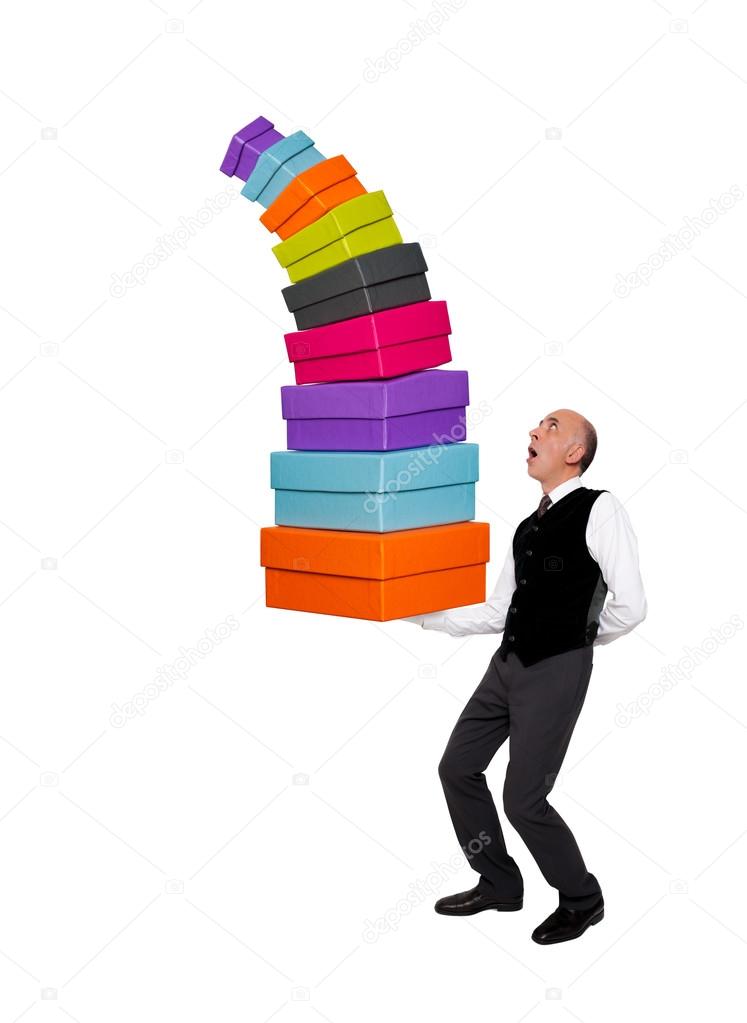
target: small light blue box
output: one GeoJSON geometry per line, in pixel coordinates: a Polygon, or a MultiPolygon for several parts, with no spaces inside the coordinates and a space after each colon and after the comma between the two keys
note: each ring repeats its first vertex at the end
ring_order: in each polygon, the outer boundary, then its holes
{"type": "Polygon", "coordinates": [[[266,209],[292,180],[303,171],[326,159],[314,146],[314,141],[302,131],[298,131],[277,142],[261,153],[253,170],[242,189],[241,194],[252,201],[257,201],[266,209]]]}

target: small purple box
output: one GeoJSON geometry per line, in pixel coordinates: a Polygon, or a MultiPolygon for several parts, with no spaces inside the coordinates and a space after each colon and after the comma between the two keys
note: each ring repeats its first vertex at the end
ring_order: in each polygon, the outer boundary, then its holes
{"type": "Polygon", "coordinates": [[[466,437],[466,407],[469,403],[468,376],[466,371],[431,369],[382,380],[323,383],[281,387],[282,416],[287,420],[288,448],[302,450],[366,450],[383,451],[464,441],[466,437]]]}
{"type": "Polygon", "coordinates": [[[251,175],[260,153],[285,137],[275,129],[273,123],[263,117],[259,117],[235,134],[230,143],[220,169],[225,174],[230,177],[235,176],[245,181],[251,175]]]}

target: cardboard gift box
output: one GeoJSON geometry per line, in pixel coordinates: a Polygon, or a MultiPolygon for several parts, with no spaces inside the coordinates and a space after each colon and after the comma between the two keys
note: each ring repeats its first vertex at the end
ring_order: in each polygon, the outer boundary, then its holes
{"type": "Polygon", "coordinates": [[[289,359],[293,364],[297,384],[391,377],[441,365],[452,360],[449,342],[450,326],[446,301],[425,301],[284,335],[289,359]]]}
{"type": "Polygon", "coordinates": [[[259,155],[255,166],[240,193],[252,201],[256,201],[267,208],[298,174],[326,158],[316,150],[313,140],[301,130],[275,143],[259,155]]]}
{"type": "Polygon", "coordinates": [[[474,519],[475,508],[475,483],[478,478],[478,444],[466,443],[424,446],[386,452],[352,451],[279,451],[271,453],[271,486],[275,491],[275,523],[280,525],[373,532],[388,532],[474,519]]]}
{"type": "Polygon", "coordinates": [[[234,176],[246,181],[252,172],[261,153],[285,137],[275,129],[273,123],[263,117],[259,117],[243,128],[233,136],[221,165],[220,170],[229,177],[234,176]]]}
{"type": "Polygon", "coordinates": [[[275,245],[272,250],[281,266],[287,270],[290,280],[294,283],[325,270],[346,260],[380,248],[401,243],[403,239],[393,218],[392,211],[383,191],[376,191],[358,196],[339,205],[286,240],[275,245]]]}
{"type": "Polygon", "coordinates": [[[297,328],[301,330],[360,316],[373,312],[428,300],[431,296],[425,273],[428,268],[419,242],[391,245],[345,261],[329,269],[283,289],[282,293],[289,311],[293,313],[297,328]]]}
{"type": "Polygon", "coordinates": [[[277,233],[280,238],[284,240],[306,227],[337,206],[367,192],[357,178],[355,169],[344,156],[340,155],[315,164],[294,178],[260,217],[260,221],[269,231],[277,233]]]}
{"type": "Polygon", "coordinates": [[[383,451],[441,443],[456,443],[466,439],[466,407],[469,403],[468,376],[466,371],[431,369],[386,380],[369,380],[281,387],[282,416],[287,422],[287,448],[301,450],[362,450],[383,451]]]}
{"type": "Polygon", "coordinates": [[[266,527],[261,530],[261,563],[266,569],[266,606],[380,621],[386,621],[485,601],[486,564],[489,559],[489,524],[482,522],[461,522],[420,529],[409,529],[383,534],[352,533],[347,531],[297,528],[282,526],[266,527]]]}

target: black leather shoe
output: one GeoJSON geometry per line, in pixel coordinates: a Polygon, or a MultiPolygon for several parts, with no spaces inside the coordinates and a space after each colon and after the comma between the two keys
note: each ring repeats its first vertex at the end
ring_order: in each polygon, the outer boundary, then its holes
{"type": "Polygon", "coordinates": [[[532,934],[532,939],[536,942],[542,944],[550,944],[574,939],[580,936],[588,927],[597,923],[604,918],[604,903],[601,896],[597,903],[587,909],[571,910],[561,906],[536,928],[532,934]]]}
{"type": "Polygon", "coordinates": [[[439,899],[434,906],[436,912],[445,915],[463,916],[472,915],[485,910],[510,911],[520,910],[523,905],[523,899],[508,901],[499,900],[485,895],[476,888],[439,899]]]}

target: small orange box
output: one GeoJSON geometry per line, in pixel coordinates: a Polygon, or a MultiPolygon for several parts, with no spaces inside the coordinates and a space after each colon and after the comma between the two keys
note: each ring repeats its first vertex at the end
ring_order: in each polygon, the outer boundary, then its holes
{"type": "Polygon", "coordinates": [[[485,601],[486,564],[489,559],[489,523],[467,521],[384,533],[373,533],[281,526],[266,527],[261,530],[261,563],[266,569],[266,606],[379,621],[386,621],[485,601]]]}
{"type": "Polygon", "coordinates": [[[355,169],[344,156],[340,155],[314,165],[295,177],[279,195],[260,218],[260,222],[270,231],[275,232],[283,241],[315,221],[335,207],[367,191],[357,178],[355,169]]]}

